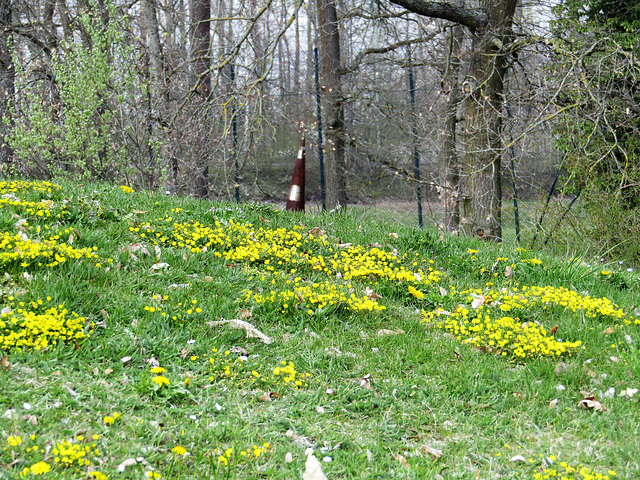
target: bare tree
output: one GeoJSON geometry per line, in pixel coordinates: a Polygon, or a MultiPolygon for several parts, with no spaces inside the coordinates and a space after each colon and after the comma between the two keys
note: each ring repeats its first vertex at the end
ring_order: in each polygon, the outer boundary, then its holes
{"type": "Polygon", "coordinates": [[[458,109],[462,98],[459,81],[461,58],[461,46],[463,39],[463,28],[459,25],[455,25],[450,31],[447,39],[448,47],[448,53],[441,85],[442,92],[446,95],[446,102],[440,128],[440,149],[439,154],[440,176],[440,196],[443,209],[442,218],[443,227],[446,231],[453,232],[457,231],[459,227],[460,215],[460,166],[456,145],[458,118],[458,109]]]}
{"type": "Polygon", "coordinates": [[[478,9],[463,8],[453,3],[415,0],[389,0],[420,15],[448,20],[466,27],[470,30],[472,37],[471,55],[469,67],[469,76],[463,84],[463,92],[466,96],[465,107],[465,162],[463,172],[463,196],[461,226],[466,233],[498,241],[502,239],[501,207],[502,203],[501,171],[502,143],[503,80],[512,41],[512,23],[517,0],[480,0],[478,9]]]}
{"type": "Polygon", "coordinates": [[[12,36],[10,27],[12,23],[12,0],[0,0],[0,110],[0,166],[5,165],[11,165],[13,161],[13,150],[5,138],[7,128],[4,121],[10,119],[9,106],[14,96],[15,86],[15,72],[10,48],[12,36]]]}
{"type": "Polygon", "coordinates": [[[327,196],[326,201],[328,210],[345,206],[347,201],[346,188],[346,172],[344,131],[344,109],[341,80],[340,65],[340,41],[336,5],[334,0],[317,0],[318,27],[321,55],[321,83],[323,95],[325,101],[324,118],[326,137],[326,164],[327,196]]]}
{"type": "MultiPolygon", "coordinates": [[[[196,78],[194,87],[199,95],[201,101],[205,103],[208,101],[211,90],[210,85],[210,48],[211,44],[210,23],[210,0],[191,0],[191,17],[192,25],[191,48],[191,54],[193,61],[193,71],[196,78]]],[[[209,159],[206,150],[200,153],[199,167],[200,173],[196,180],[196,195],[202,198],[207,198],[209,194],[209,159]]]]}

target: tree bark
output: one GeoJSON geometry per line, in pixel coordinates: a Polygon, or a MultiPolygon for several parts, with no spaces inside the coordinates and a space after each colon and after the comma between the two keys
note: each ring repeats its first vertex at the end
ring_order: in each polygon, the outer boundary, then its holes
{"type": "MultiPolygon", "coordinates": [[[[193,72],[196,78],[197,91],[199,93],[203,103],[207,103],[210,93],[211,88],[210,71],[209,73],[210,63],[209,54],[211,41],[210,28],[210,0],[191,0],[192,36],[192,46],[193,72]]],[[[199,166],[200,173],[196,179],[196,196],[203,198],[207,198],[209,194],[209,165],[207,153],[203,152],[199,161],[199,166]]],[[[203,128],[207,128],[208,123],[205,104],[205,113],[203,117],[204,124],[203,128]]]]}
{"type": "Polygon", "coordinates": [[[503,94],[503,80],[507,61],[503,46],[511,41],[513,15],[518,0],[482,0],[480,4],[487,14],[488,20],[485,28],[476,30],[473,34],[469,78],[471,92],[465,103],[466,129],[465,127],[466,145],[464,176],[464,196],[461,222],[465,233],[497,241],[502,241],[501,207],[502,203],[501,172],[502,146],[502,121],[504,101],[503,94]]]}
{"type": "Polygon", "coordinates": [[[344,207],[347,203],[346,188],[346,172],[344,130],[344,110],[340,69],[340,41],[335,0],[317,0],[318,29],[320,42],[321,87],[325,103],[324,113],[325,117],[325,142],[326,190],[327,194],[326,201],[328,210],[344,207]]]}
{"type": "Polygon", "coordinates": [[[444,75],[442,81],[442,90],[447,95],[443,118],[440,130],[440,144],[439,159],[441,178],[441,201],[443,208],[442,225],[444,230],[450,232],[457,232],[459,228],[460,214],[460,166],[456,142],[458,121],[457,117],[458,109],[462,99],[459,82],[460,66],[461,62],[460,53],[463,36],[463,31],[461,25],[456,25],[451,30],[448,37],[449,47],[448,57],[444,75]]]}
{"type": "Polygon", "coordinates": [[[503,91],[503,78],[507,63],[506,46],[512,41],[512,23],[517,0],[479,0],[480,10],[472,10],[449,3],[414,0],[389,0],[421,15],[444,19],[466,26],[472,33],[472,41],[469,76],[463,84],[463,92],[466,96],[465,103],[465,163],[463,171],[463,196],[461,225],[465,233],[500,242],[502,238],[501,209],[502,198],[501,183],[502,130],[503,91]]]}
{"type": "MultiPolygon", "coordinates": [[[[162,112],[166,109],[162,107],[169,101],[164,96],[166,92],[164,85],[164,69],[160,43],[159,29],[157,15],[156,0],[143,0],[142,7],[149,57],[149,82],[150,115],[149,122],[149,159],[148,188],[154,189],[160,173],[160,167],[163,163],[162,159],[156,161],[156,155],[162,155],[162,145],[154,152],[154,144],[161,143],[160,135],[161,129],[156,126],[162,123],[162,112]]],[[[169,190],[175,192],[176,184],[176,169],[172,165],[170,169],[169,190]]]]}
{"type": "Polygon", "coordinates": [[[4,119],[11,119],[9,105],[13,99],[15,92],[15,71],[10,48],[11,41],[10,26],[12,23],[12,0],[0,0],[0,167],[5,165],[9,166],[13,163],[14,155],[13,149],[7,142],[6,137],[9,128],[5,124],[4,119]]]}

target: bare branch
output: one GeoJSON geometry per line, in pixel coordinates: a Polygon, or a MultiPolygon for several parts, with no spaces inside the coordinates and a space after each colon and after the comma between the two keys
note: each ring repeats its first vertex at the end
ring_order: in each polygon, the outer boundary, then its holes
{"type": "Polygon", "coordinates": [[[487,18],[485,14],[479,11],[456,6],[445,2],[435,2],[419,0],[390,0],[391,3],[401,6],[412,12],[416,13],[423,16],[448,20],[465,26],[473,31],[483,28],[487,22],[487,18]]]}
{"type": "Polygon", "coordinates": [[[424,37],[404,40],[384,47],[374,48],[368,48],[358,53],[351,64],[351,65],[341,70],[340,73],[343,74],[351,73],[357,70],[362,62],[365,56],[372,54],[383,54],[397,49],[409,45],[424,43],[431,40],[437,36],[440,32],[436,32],[424,37]]]}

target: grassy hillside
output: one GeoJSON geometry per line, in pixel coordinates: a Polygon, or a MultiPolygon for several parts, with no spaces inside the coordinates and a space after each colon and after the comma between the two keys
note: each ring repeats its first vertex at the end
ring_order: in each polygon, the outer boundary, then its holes
{"type": "Polygon", "coordinates": [[[212,203],[134,191],[124,186],[0,182],[1,266],[0,369],[0,478],[131,479],[150,478],[295,479],[319,464],[327,478],[539,479],[546,478],[591,479],[638,478],[640,358],[639,278],[627,265],[607,265],[587,259],[551,257],[524,249],[439,237],[437,233],[366,221],[352,212],[307,216],[261,205],[212,203]]]}

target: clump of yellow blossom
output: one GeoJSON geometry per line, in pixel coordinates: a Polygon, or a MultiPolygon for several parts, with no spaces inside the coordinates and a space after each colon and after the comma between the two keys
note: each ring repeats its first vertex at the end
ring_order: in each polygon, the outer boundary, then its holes
{"type": "Polygon", "coordinates": [[[246,356],[235,356],[228,350],[220,351],[214,348],[208,362],[210,371],[210,381],[215,382],[224,380],[233,382],[239,385],[252,385],[256,387],[282,387],[304,388],[308,386],[311,377],[310,373],[299,372],[293,362],[282,360],[279,365],[271,368],[260,363],[251,362],[246,356]]]}
{"type": "Polygon", "coordinates": [[[52,193],[61,191],[62,187],[47,181],[17,181],[0,181],[0,194],[5,194],[25,192],[36,192],[51,195],[52,193]]]}
{"type": "Polygon", "coordinates": [[[272,446],[267,442],[265,442],[261,445],[254,445],[238,452],[237,459],[234,457],[234,448],[228,448],[224,450],[219,448],[214,451],[218,457],[218,462],[224,465],[231,465],[236,459],[238,463],[251,461],[255,461],[265,454],[272,446]]]}
{"type": "Polygon", "coordinates": [[[565,462],[561,462],[556,466],[545,467],[540,471],[534,473],[533,478],[535,480],[559,479],[564,480],[611,480],[611,478],[616,476],[616,471],[609,469],[607,474],[598,473],[590,468],[582,465],[572,466],[565,462]]]}
{"type": "MultiPolygon", "coordinates": [[[[54,447],[51,451],[52,456],[55,463],[67,469],[78,471],[92,465],[92,459],[100,457],[100,452],[95,442],[88,443],[78,443],[71,441],[63,440],[56,443],[54,447]]],[[[77,439],[81,442],[85,439],[82,436],[77,439]]]]}
{"type": "Polygon", "coordinates": [[[408,292],[416,298],[419,299],[423,299],[424,297],[424,293],[409,285],[407,288],[408,288],[408,292]]]}
{"type": "Polygon", "coordinates": [[[136,191],[129,186],[123,185],[119,187],[123,192],[127,194],[133,193],[136,191]]]}
{"type": "Polygon", "coordinates": [[[111,415],[106,416],[102,419],[105,424],[106,425],[110,425],[114,423],[117,419],[121,417],[121,415],[117,412],[115,412],[111,415]]]}
{"type": "Polygon", "coordinates": [[[31,302],[28,307],[24,302],[20,302],[15,310],[5,310],[0,316],[0,351],[15,351],[19,352],[25,349],[41,350],[51,345],[55,345],[59,342],[77,341],[90,336],[83,331],[87,320],[74,312],[70,313],[64,308],[64,304],[42,310],[43,301],[39,300],[35,302],[31,302]]]}
{"type": "Polygon", "coordinates": [[[96,247],[75,248],[65,243],[59,243],[59,235],[54,235],[41,239],[30,239],[22,232],[16,233],[0,232],[0,267],[14,263],[25,269],[31,266],[53,268],[69,260],[94,259],[98,258],[95,253],[96,247]]]}
{"type": "MultiPolygon", "coordinates": [[[[579,313],[587,318],[606,317],[621,321],[628,325],[632,322],[624,311],[605,298],[596,298],[561,287],[524,286],[502,291],[489,290],[484,292],[480,290],[472,290],[450,293],[447,298],[460,302],[452,312],[439,308],[422,314],[426,322],[435,321],[436,326],[445,329],[461,341],[503,355],[510,355],[520,358],[539,356],[550,356],[554,357],[575,351],[581,344],[580,339],[572,342],[558,340],[548,333],[544,326],[534,321],[523,321],[514,314],[528,315],[534,307],[547,311],[556,308],[568,313],[579,313]],[[509,316],[502,315],[509,312],[509,316]]],[[[632,323],[640,324],[640,320],[636,319],[632,323]]]]}

